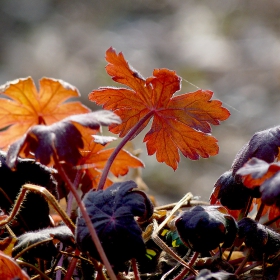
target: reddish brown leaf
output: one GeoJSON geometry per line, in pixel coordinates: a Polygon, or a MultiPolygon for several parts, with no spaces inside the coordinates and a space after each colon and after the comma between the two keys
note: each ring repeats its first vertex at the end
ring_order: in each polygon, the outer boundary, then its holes
{"type": "MultiPolygon", "coordinates": [[[[87,193],[89,187],[94,189],[97,185],[101,176],[101,171],[103,170],[108,159],[114,150],[114,148],[108,149],[103,149],[112,141],[116,139],[113,137],[109,137],[94,135],[93,136],[89,133],[83,133],[84,148],[80,150],[82,156],[77,164],[76,168],[85,170],[86,179],[91,182],[91,186],[85,183],[86,188],[82,190],[87,193]]],[[[144,167],[143,162],[125,150],[121,150],[118,154],[113,163],[110,170],[116,177],[122,176],[127,174],[130,168],[144,167]]],[[[105,188],[109,186],[114,182],[107,178],[105,188]]]]}
{"type": "Polygon", "coordinates": [[[106,53],[106,59],[109,63],[105,68],[114,81],[124,84],[130,88],[112,88],[106,87],[95,90],[89,95],[89,99],[99,105],[103,105],[104,108],[112,111],[119,115],[122,120],[122,124],[114,124],[109,127],[111,131],[123,137],[135,126],[139,124],[139,128],[134,132],[133,137],[140,133],[153,117],[154,117],[151,129],[146,135],[144,139],[146,143],[149,156],[155,153],[159,162],[164,162],[175,170],[179,161],[179,156],[178,149],[185,156],[191,159],[205,158],[218,153],[218,149],[217,140],[209,134],[211,130],[210,124],[217,125],[222,121],[227,119],[230,114],[228,110],[222,107],[222,103],[217,100],[211,100],[213,93],[208,90],[202,90],[173,97],[174,93],[180,89],[180,84],[181,78],[173,71],[166,69],[155,69],[152,76],[145,80],[129,66],[122,53],[117,54],[113,48],[109,48],[106,53]],[[142,126],[138,123],[142,121],[142,126]]]}
{"type": "Polygon", "coordinates": [[[11,145],[8,151],[6,160],[9,167],[13,167],[15,166],[18,154],[24,157],[28,157],[30,154],[34,154],[36,160],[45,165],[53,164],[54,149],[60,160],[74,166],[77,164],[81,156],[79,150],[84,148],[84,145],[81,132],[80,131],[83,127],[87,127],[91,129],[91,133],[93,134],[99,129],[101,125],[108,125],[120,122],[119,118],[113,113],[109,111],[98,111],[90,113],[77,115],[66,118],[49,126],[41,125],[32,126],[23,137],[11,145]]]}
{"type": "Polygon", "coordinates": [[[71,85],[61,80],[57,80],[48,78],[42,78],[40,81],[40,88],[38,92],[31,77],[20,79],[6,83],[0,87],[0,110],[0,128],[2,129],[8,127],[8,129],[0,132],[0,147],[4,148],[18,139],[31,127],[35,125],[42,124],[50,125],[71,115],[90,112],[90,110],[79,102],[68,102],[69,98],[78,97],[79,93],[77,89],[71,85]]]}
{"type": "Polygon", "coordinates": [[[30,278],[28,276],[19,266],[12,258],[6,255],[1,251],[0,252],[0,279],[13,280],[11,279],[25,280],[29,280],[30,278]]]}

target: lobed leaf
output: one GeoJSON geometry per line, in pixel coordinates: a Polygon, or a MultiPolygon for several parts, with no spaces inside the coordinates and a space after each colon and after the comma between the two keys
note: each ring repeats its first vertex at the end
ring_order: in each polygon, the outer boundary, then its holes
{"type": "Polygon", "coordinates": [[[58,227],[42,229],[42,230],[34,232],[28,232],[19,236],[17,240],[13,249],[13,256],[15,256],[23,250],[34,244],[39,243],[37,242],[48,241],[29,249],[22,255],[24,259],[30,260],[37,258],[51,261],[52,257],[56,256],[59,251],[53,240],[47,240],[52,237],[57,240],[61,241],[65,246],[70,246],[74,248],[75,246],[74,239],[74,235],[68,227],[63,225],[58,227]]]}
{"type": "MultiPolygon", "coordinates": [[[[23,159],[19,158],[17,159],[18,163],[16,169],[10,169],[6,162],[6,152],[0,152],[0,208],[8,215],[23,185],[27,183],[43,186],[56,197],[58,197],[57,188],[57,183],[53,176],[54,170],[43,165],[31,159],[23,159]]],[[[19,213],[16,217],[16,221],[12,222],[10,226],[16,235],[21,234],[23,230],[35,230],[46,227],[50,225],[49,212],[49,207],[47,201],[39,194],[28,192],[25,199],[22,204],[19,213]]]]}
{"type": "Polygon", "coordinates": [[[253,192],[247,188],[241,183],[235,181],[231,171],[227,171],[221,175],[215,184],[210,199],[211,204],[215,204],[219,200],[221,204],[231,210],[237,210],[245,208],[247,206],[250,196],[253,195],[253,192]]]}
{"type": "Polygon", "coordinates": [[[268,256],[274,255],[280,252],[280,234],[251,219],[247,217],[238,222],[238,234],[239,238],[244,238],[246,246],[252,249],[254,258],[258,260],[263,260],[264,253],[268,256]]]}
{"type": "Polygon", "coordinates": [[[0,87],[0,129],[3,129],[0,133],[0,147],[3,149],[18,139],[27,132],[29,128],[35,125],[42,124],[50,125],[73,114],[89,113],[90,110],[79,102],[75,101],[70,102],[69,99],[80,95],[77,89],[71,85],[61,80],[57,80],[49,78],[42,78],[40,81],[40,88],[38,92],[31,77],[28,78],[20,79],[9,82],[0,87]]]}
{"type": "MultiPolygon", "coordinates": [[[[109,137],[96,135],[92,135],[89,133],[83,133],[83,137],[84,147],[80,151],[81,157],[78,162],[76,168],[84,171],[82,190],[84,193],[92,189],[96,188],[100,179],[103,170],[105,166],[108,159],[114,150],[114,148],[109,149],[105,149],[109,143],[116,139],[113,137],[109,137]]],[[[142,161],[125,150],[121,150],[118,154],[111,166],[110,170],[115,177],[123,176],[127,174],[130,168],[145,167],[142,161]]],[[[107,187],[113,183],[108,177],[104,187],[107,187]]],[[[73,171],[72,176],[69,173],[70,177],[73,177],[73,171]]]]}
{"type": "Polygon", "coordinates": [[[92,129],[92,133],[100,129],[100,126],[105,125],[109,125],[112,123],[119,123],[120,121],[118,117],[113,113],[108,111],[98,111],[90,113],[71,116],[51,125],[38,125],[31,127],[23,137],[11,145],[7,154],[7,164],[11,167],[15,166],[18,155],[23,155],[24,157],[28,157],[32,154],[34,154],[35,159],[45,165],[53,164],[54,149],[60,161],[63,161],[73,166],[77,164],[81,156],[79,150],[84,147],[81,130],[85,127],[92,129]]]}
{"type": "Polygon", "coordinates": [[[280,127],[276,127],[270,128],[266,130],[255,133],[248,143],[245,144],[237,154],[233,162],[232,167],[234,175],[248,160],[254,157],[263,160],[268,163],[273,162],[277,157],[279,153],[280,141],[280,127]]]}
{"type": "Polygon", "coordinates": [[[240,176],[241,176],[244,183],[248,188],[260,187],[259,189],[261,193],[262,201],[268,205],[276,204],[280,208],[280,187],[279,189],[280,181],[280,163],[278,162],[268,163],[265,161],[256,158],[252,158],[241,168],[235,173],[240,176]]]}
{"type": "Polygon", "coordinates": [[[110,126],[110,131],[117,134],[121,137],[125,136],[134,127],[139,125],[138,129],[134,132],[133,137],[139,134],[147,125],[153,116],[152,126],[150,130],[146,135],[144,139],[146,143],[149,156],[156,153],[158,162],[164,162],[175,170],[179,161],[179,149],[185,157],[196,160],[200,157],[206,158],[218,154],[218,149],[217,140],[209,134],[211,130],[210,124],[217,125],[222,121],[227,119],[230,114],[228,110],[222,107],[222,103],[217,100],[211,100],[213,92],[206,90],[202,90],[177,96],[173,96],[181,87],[180,83],[181,79],[175,72],[167,69],[154,69],[153,76],[146,79],[142,78],[140,74],[132,69],[125,59],[122,53],[117,54],[113,48],[109,48],[106,53],[106,59],[109,63],[106,67],[107,72],[112,78],[115,81],[129,87],[130,88],[117,88],[105,87],[92,91],[89,95],[89,99],[99,105],[102,105],[104,109],[111,110],[117,114],[122,120],[122,124],[114,124],[110,126]],[[143,124],[138,124],[142,120],[143,124]]]}
{"type": "MultiPolygon", "coordinates": [[[[153,206],[145,193],[133,189],[137,187],[136,183],[131,181],[120,183],[116,183],[103,191],[91,191],[87,193],[83,201],[106,254],[110,263],[113,267],[115,271],[124,271],[124,263],[132,258],[138,258],[145,255],[145,246],[142,237],[142,232],[134,217],[136,216],[143,220],[149,219],[153,212],[153,206]]],[[[81,250],[89,252],[91,256],[99,260],[99,256],[93,243],[83,217],[79,214],[77,221],[76,236],[76,241],[81,250]]]]}
{"type": "Polygon", "coordinates": [[[237,226],[235,221],[233,217],[227,214],[227,211],[223,207],[213,206],[204,207],[200,206],[196,206],[187,211],[183,212],[177,219],[175,223],[176,227],[181,238],[183,242],[185,242],[187,246],[191,248],[195,251],[202,252],[206,252],[212,250],[216,248],[222,243],[224,248],[230,247],[234,241],[237,230],[237,226]]]}

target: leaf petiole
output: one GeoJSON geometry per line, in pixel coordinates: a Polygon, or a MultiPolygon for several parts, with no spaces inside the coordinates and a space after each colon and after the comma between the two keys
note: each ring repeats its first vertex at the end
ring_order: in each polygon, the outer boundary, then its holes
{"type": "Polygon", "coordinates": [[[107,177],[111,167],[115,159],[118,154],[128,141],[132,140],[131,139],[139,129],[154,113],[155,112],[151,111],[150,112],[137,122],[137,124],[133,127],[131,129],[118,145],[114,150],[107,161],[107,162],[104,168],[98,185],[97,190],[102,190],[104,187],[106,180],[107,177]]]}

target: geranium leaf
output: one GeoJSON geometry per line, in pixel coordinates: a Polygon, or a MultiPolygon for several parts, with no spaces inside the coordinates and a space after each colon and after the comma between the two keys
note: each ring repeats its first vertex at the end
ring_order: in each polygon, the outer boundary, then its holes
{"type": "Polygon", "coordinates": [[[26,157],[30,156],[30,154],[34,154],[36,160],[45,165],[51,164],[53,160],[54,148],[60,160],[72,165],[76,165],[81,156],[79,150],[84,147],[81,130],[83,127],[87,127],[93,130],[92,133],[96,132],[100,127],[102,125],[109,125],[113,123],[119,123],[120,121],[118,117],[113,113],[108,111],[97,111],[91,113],[75,115],[64,119],[51,125],[38,125],[31,127],[23,137],[11,145],[7,154],[7,163],[10,167],[14,167],[16,163],[17,157],[19,155],[26,157]]]}
{"type": "Polygon", "coordinates": [[[49,125],[73,114],[88,113],[90,110],[79,102],[69,102],[69,98],[78,97],[79,93],[77,89],[71,85],[61,80],[57,80],[49,78],[42,78],[40,81],[40,88],[38,92],[31,77],[23,79],[20,79],[6,83],[0,87],[0,99],[0,128],[2,129],[7,127],[9,128],[0,132],[0,147],[5,148],[19,138],[31,127],[35,125],[42,124],[49,125]]]}
{"type": "Polygon", "coordinates": [[[146,135],[144,139],[146,143],[149,156],[155,153],[159,162],[164,162],[175,170],[179,161],[179,149],[185,157],[196,160],[200,157],[208,158],[207,157],[218,154],[218,149],[217,140],[209,134],[211,130],[210,124],[217,125],[222,121],[227,119],[230,114],[228,110],[222,107],[222,103],[217,100],[211,100],[213,92],[206,90],[202,90],[177,96],[173,96],[181,87],[180,83],[181,79],[175,72],[167,69],[155,69],[152,77],[145,79],[138,73],[132,69],[124,58],[122,53],[117,54],[113,48],[109,48],[106,53],[106,59],[109,63],[106,67],[107,73],[111,76],[113,80],[129,87],[131,89],[123,88],[113,88],[105,87],[92,91],[89,95],[89,99],[99,105],[103,105],[104,109],[111,110],[121,117],[122,124],[114,124],[110,126],[110,131],[124,137],[142,118],[144,122],[133,135],[133,138],[142,131],[153,117],[152,125],[150,130],[146,135]]]}
{"type": "Polygon", "coordinates": [[[236,210],[243,209],[247,204],[250,197],[253,193],[241,183],[238,183],[235,181],[231,171],[227,171],[221,175],[215,184],[213,191],[210,197],[211,204],[216,204],[216,201],[219,200],[221,204],[231,210],[236,210]]]}
{"type": "MultiPolygon", "coordinates": [[[[116,183],[103,191],[91,191],[87,193],[83,201],[100,240],[110,263],[116,271],[123,271],[125,261],[145,255],[145,246],[142,237],[142,232],[134,217],[136,216],[143,220],[147,219],[153,214],[153,208],[151,203],[147,196],[143,192],[132,190],[138,186],[132,181],[127,181],[122,183],[116,183]]],[[[83,217],[79,214],[77,221],[76,240],[82,251],[88,251],[92,257],[99,259],[99,256],[93,243],[83,217]]]]}
{"type": "Polygon", "coordinates": [[[31,259],[38,258],[46,260],[51,260],[54,255],[55,257],[58,252],[58,249],[53,242],[53,240],[47,241],[50,238],[56,239],[62,242],[66,246],[70,246],[75,247],[74,240],[74,236],[70,229],[66,226],[58,226],[58,227],[42,229],[42,230],[34,232],[28,232],[18,237],[17,241],[13,250],[13,256],[15,256],[23,250],[27,248],[33,244],[47,240],[45,242],[26,251],[23,255],[24,258],[29,260],[31,259]]]}
{"type": "Polygon", "coordinates": [[[279,187],[280,181],[280,163],[278,162],[268,163],[265,161],[256,158],[252,158],[241,168],[235,173],[243,178],[241,179],[248,188],[260,187],[259,189],[261,193],[261,197],[263,202],[268,205],[276,204],[280,208],[280,191],[279,187]]]}
{"type": "Polygon", "coordinates": [[[280,141],[280,127],[274,127],[269,129],[255,133],[248,143],[245,144],[237,154],[233,162],[232,167],[234,175],[248,160],[254,157],[265,161],[269,163],[273,162],[279,153],[280,141]]]}
{"type": "MultiPolygon", "coordinates": [[[[84,147],[80,151],[81,157],[78,162],[76,168],[84,171],[84,175],[82,180],[90,183],[82,184],[82,191],[86,192],[90,189],[95,188],[98,184],[100,177],[108,159],[114,150],[115,148],[105,149],[109,143],[116,138],[112,137],[96,135],[92,135],[86,132],[83,136],[84,147]]],[[[132,168],[145,167],[142,161],[125,150],[121,150],[116,157],[110,169],[113,175],[117,177],[126,175],[131,167],[132,168]]],[[[105,184],[105,188],[112,184],[111,180],[107,178],[107,180],[105,184]]],[[[70,177],[73,177],[73,171],[72,176],[69,174],[70,177]]]]}
{"type": "MultiPolygon", "coordinates": [[[[17,166],[16,169],[11,169],[7,166],[6,159],[6,152],[0,152],[0,197],[0,207],[6,214],[10,213],[11,208],[15,201],[23,185],[27,183],[43,186],[52,194],[57,198],[58,197],[57,190],[57,183],[53,176],[54,169],[49,168],[31,159],[24,159],[18,158],[17,166]]],[[[49,212],[49,207],[47,201],[40,195],[36,193],[28,192],[25,199],[22,203],[22,206],[16,218],[16,223],[12,222],[10,226],[17,236],[24,230],[36,230],[50,225],[49,212]]]]}
{"type": "Polygon", "coordinates": [[[23,280],[27,280],[31,279],[29,277],[19,266],[12,258],[6,255],[1,251],[0,252],[0,279],[14,279],[23,280]]]}
{"type": "Polygon", "coordinates": [[[270,256],[279,253],[280,249],[280,234],[251,219],[247,217],[238,222],[238,234],[239,238],[245,238],[245,245],[252,249],[254,257],[258,260],[263,260],[263,254],[270,256]]]}
{"type": "Polygon", "coordinates": [[[177,219],[175,223],[179,234],[181,238],[187,245],[195,251],[204,252],[212,250],[218,247],[223,242],[223,247],[227,248],[231,246],[235,238],[237,231],[237,226],[235,221],[233,217],[223,212],[227,212],[223,207],[213,206],[204,207],[200,206],[196,206],[187,211],[183,212],[177,219]]]}
{"type": "Polygon", "coordinates": [[[195,276],[191,276],[186,279],[187,280],[236,280],[240,279],[235,275],[231,273],[229,273],[225,271],[212,272],[211,270],[206,269],[202,269],[196,277],[195,276]]]}

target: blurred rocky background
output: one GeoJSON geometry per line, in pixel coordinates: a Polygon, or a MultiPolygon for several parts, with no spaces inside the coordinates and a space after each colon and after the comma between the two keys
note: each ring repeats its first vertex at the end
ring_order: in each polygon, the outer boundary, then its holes
{"type": "Polygon", "coordinates": [[[195,91],[197,87],[214,91],[214,98],[220,99],[231,112],[231,117],[220,125],[213,128],[213,134],[219,140],[220,152],[216,157],[194,161],[183,158],[176,172],[163,164],[157,163],[154,156],[148,157],[143,143],[139,140],[135,142],[135,146],[142,149],[141,159],[147,164],[142,173],[144,180],[161,203],[176,201],[189,191],[207,201],[217,178],[228,169],[237,151],[249,140],[253,133],[279,124],[280,104],[280,0],[186,0],[130,0],[0,0],[0,83],[31,75],[36,82],[44,76],[65,80],[78,88],[82,96],[82,102],[91,108],[96,109],[95,105],[87,100],[88,93],[100,86],[116,85],[105,72],[105,51],[112,45],[118,52],[122,51],[131,65],[146,77],[151,75],[154,68],[168,68],[176,71],[183,79],[181,93],[195,91]]]}

